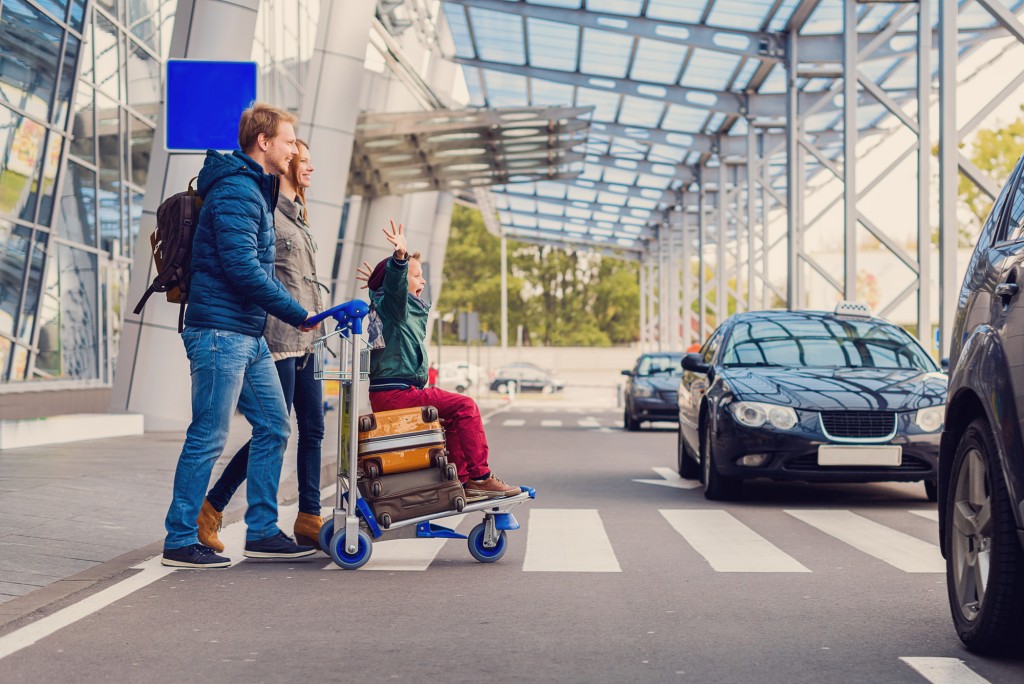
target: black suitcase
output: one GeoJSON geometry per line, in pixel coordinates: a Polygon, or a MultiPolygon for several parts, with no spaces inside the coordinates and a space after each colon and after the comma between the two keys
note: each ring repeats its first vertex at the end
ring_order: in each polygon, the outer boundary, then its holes
{"type": "Polygon", "coordinates": [[[466,504],[466,494],[458,478],[457,470],[454,464],[447,464],[443,467],[433,467],[421,470],[382,476],[377,478],[357,480],[360,492],[372,509],[375,517],[382,528],[387,529],[394,523],[431,514],[451,511],[460,512],[466,504]]]}

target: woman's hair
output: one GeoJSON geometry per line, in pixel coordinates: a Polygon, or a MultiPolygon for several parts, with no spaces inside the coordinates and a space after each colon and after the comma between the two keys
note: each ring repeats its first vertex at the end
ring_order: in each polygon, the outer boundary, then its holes
{"type": "Polygon", "coordinates": [[[309,145],[301,139],[297,139],[296,144],[299,148],[299,153],[293,156],[289,164],[287,175],[288,179],[296,189],[296,192],[301,201],[302,206],[301,211],[301,217],[304,222],[308,223],[308,213],[306,203],[306,197],[305,193],[306,189],[299,184],[299,163],[302,156],[301,148],[309,149],[309,145]]]}
{"type": "Polygon", "coordinates": [[[298,120],[296,116],[284,110],[265,103],[254,102],[251,107],[247,109],[242,113],[239,123],[238,141],[240,149],[248,154],[255,148],[258,142],[259,135],[263,134],[270,138],[276,136],[280,122],[295,124],[298,120]]]}

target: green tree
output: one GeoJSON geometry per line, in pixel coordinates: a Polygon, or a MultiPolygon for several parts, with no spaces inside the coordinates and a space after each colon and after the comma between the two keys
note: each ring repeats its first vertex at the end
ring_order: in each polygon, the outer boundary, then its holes
{"type": "MultiPolygon", "coordinates": [[[[1018,119],[1006,126],[994,129],[980,130],[972,143],[969,156],[972,162],[992,179],[1000,183],[1008,177],[1017,161],[1024,152],[1024,119],[1018,119]]],[[[965,226],[960,227],[959,244],[968,247],[974,244],[975,236],[991,210],[993,200],[961,173],[958,180],[958,194],[960,198],[978,220],[972,230],[967,230],[965,226]]],[[[933,242],[937,242],[937,231],[933,236],[933,242]]]]}

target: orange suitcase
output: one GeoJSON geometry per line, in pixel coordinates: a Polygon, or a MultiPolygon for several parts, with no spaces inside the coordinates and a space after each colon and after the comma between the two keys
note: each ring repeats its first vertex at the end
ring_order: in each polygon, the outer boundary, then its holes
{"type": "Polygon", "coordinates": [[[414,471],[435,466],[443,468],[446,461],[444,433],[441,427],[436,408],[428,406],[381,412],[360,416],[358,456],[359,466],[365,476],[371,478],[389,474],[414,471]]]}

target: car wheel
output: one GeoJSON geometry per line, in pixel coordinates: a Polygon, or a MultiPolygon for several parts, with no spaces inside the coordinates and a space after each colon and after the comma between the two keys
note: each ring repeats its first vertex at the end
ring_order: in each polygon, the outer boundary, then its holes
{"type": "Polygon", "coordinates": [[[634,418],[627,408],[624,412],[624,426],[627,431],[635,432],[640,430],[640,421],[634,418]]]}
{"type": "Polygon", "coordinates": [[[704,487],[704,496],[710,500],[729,500],[739,497],[742,485],[742,481],[735,478],[725,476],[720,474],[714,462],[710,421],[706,421],[701,433],[701,440],[702,444],[701,457],[702,480],[704,487]]]}
{"type": "Polygon", "coordinates": [[[1016,525],[991,430],[986,419],[977,419],[968,426],[959,443],[952,467],[948,496],[945,505],[947,564],[947,588],[953,620],[959,637],[970,651],[983,654],[1001,654],[1019,649],[1024,642],[1024,556],[1016,531],[1016,525]]]}
{"type": "Polygon", "coordinates": [[[462,384],[458,384],[455,388],[456,392],[461,394],[465,392],[466,391],[466,387],[462,384]]]}
{"type": "Polygon", "coordinates": [[[507,393],[508,389],[508,385],[503,382],[495,385],[495,390],[499,393],[503,394],[507,393]]]}
{"type": "Polygon", "coordinates": [[[701,469],[700,464],[690,457],[686,449],[684,440],[681,427],[677,433],[677,470],[680,477],[691,480],[699,478],[701,469]]]}
{"type": "Polygon", "coordinates": [[[937,502],[938,497],[937,494],[937,482],[934,480],[924,480],[924,486],[927,500],[930,502],[937,502]]]}

